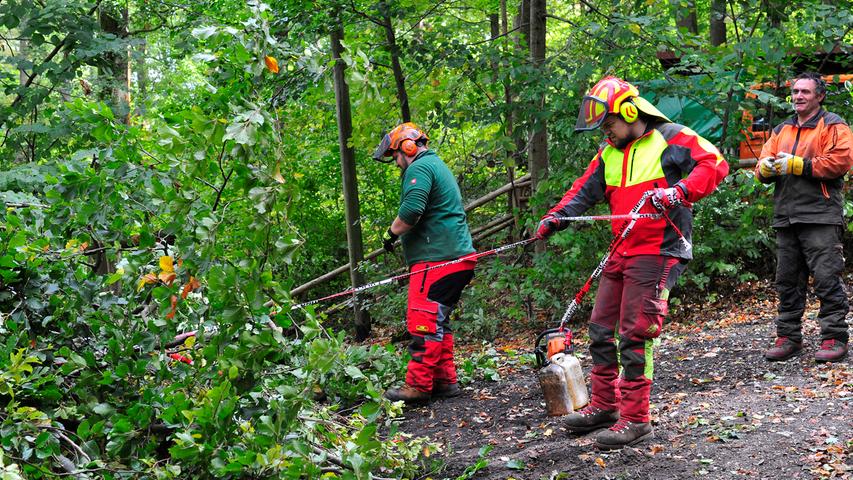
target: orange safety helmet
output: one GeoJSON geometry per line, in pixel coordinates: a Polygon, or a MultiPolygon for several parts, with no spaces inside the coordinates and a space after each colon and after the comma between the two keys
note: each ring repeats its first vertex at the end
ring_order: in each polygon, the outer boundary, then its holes
{"type": "Polygon", "coordinates": [[[617,77],[607,76],[601,80],[584,96],[574,131],[583,131],[594,130],[601,125],[608,114],[619,114],[626,123],[634,123],[639,117],[639,111],[654,117],[658,117],[666,121],[671,121],[649,102],[639,96],[639,90],[633,85],[617,77]]]}
{"type": "Polygon", "coordinates": [[[429,141],[429,137],[415,124],[411,122],[407,122],[397,126],[385,135],[373,154],[373,158],[378,161],[385,163],[390,163],[390,160],[385,160],[384,157],[391,157],[393,152],[398,150],[409,156],[414,156],[417,152],[419,143],[425,144],[429,141]]]}

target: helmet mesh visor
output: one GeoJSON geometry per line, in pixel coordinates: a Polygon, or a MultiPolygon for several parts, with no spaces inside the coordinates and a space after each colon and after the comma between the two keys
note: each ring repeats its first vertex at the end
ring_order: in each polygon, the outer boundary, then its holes
{"type": "Polygon", "coordinates": [[[384,158],[385,157],[391,157],[392,153],[390,148],[391,138],[387,133],[383,138],[381,142],[377,147],[373,154],[373,159],[384,163],[389,163],[393,160],[384,158]]]}
{"type": "Polygon", "coordinates": [[[584,131],[593,130],[599,127],[608,113],[608,107],[606,102],[602,99],[590,96],[585,96],[582,102],[575,127],[575,131],[584,131]]]}

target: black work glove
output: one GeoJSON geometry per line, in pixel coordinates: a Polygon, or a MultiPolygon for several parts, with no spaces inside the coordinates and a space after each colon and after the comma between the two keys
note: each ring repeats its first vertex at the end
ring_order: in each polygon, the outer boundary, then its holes
{"type": "Polygon", "coordinates": [[[392,253],[395,247],[395,243],[399,237],[399,236],[393,233],[389,227],[383,239],[383,247],[387,252],[392,253]]]}

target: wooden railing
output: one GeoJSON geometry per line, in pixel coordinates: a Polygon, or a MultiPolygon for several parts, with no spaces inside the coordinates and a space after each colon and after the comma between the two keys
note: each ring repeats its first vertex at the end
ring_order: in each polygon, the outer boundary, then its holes
{"type": "MultiPolygon", "coordinates": [[[[529,187],[531,183],[529,173],[465,205],[464,209],[467,213],[504,195],[515,190],[525,189],[529,187]]],[[[475,244],[492,235],[514,224],[515,220],[511,214],[507,214],[488,223],[470,230],[475,244]]],[[[348,263],[325,274],[311,280],[291,290],[290,295],[294,297],[307,291],[316,286],[324,283],[350,270],[350,264],[348,263]]],[[[381,248],[371,252],[365,256],[364,260],[371,260],[386,252],[381,248]]]]}

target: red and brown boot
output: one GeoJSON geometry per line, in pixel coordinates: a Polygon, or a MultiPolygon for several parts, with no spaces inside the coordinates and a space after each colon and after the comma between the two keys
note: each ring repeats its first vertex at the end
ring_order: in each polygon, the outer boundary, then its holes
{"type": "Polygon", "coordinates": [[[829,362],[836,362],[845,358],[848,350],[847,344],[835,339],[822,340],[820,348],[815,354],[815,361],[820,363],[829,362]]]}
{"type": "Polygon", "coordinates": [[[423,392],[405,383],[402,387],[389,389],[384,393],[384,397],[392,401],[403,401],[407,404],[418,404],[427,403],[430,399],[432,395],[428,392],[423,392]]]}
{"type": "Polygon", "coordinates": [[[764,353],[765,359],[769,361],[784,361],[789,359],[798,354],[802,351],[802,343],[793,342],[789,337],[778,337],[775,342],[775,344],[764,353]]]}

